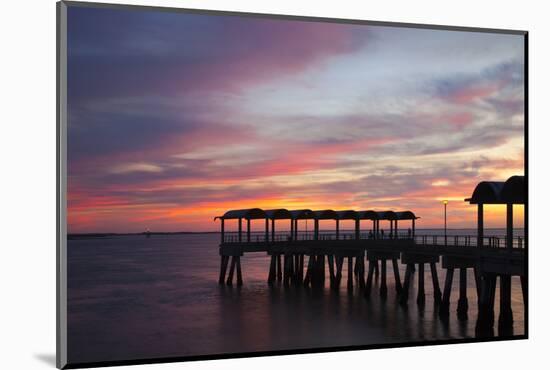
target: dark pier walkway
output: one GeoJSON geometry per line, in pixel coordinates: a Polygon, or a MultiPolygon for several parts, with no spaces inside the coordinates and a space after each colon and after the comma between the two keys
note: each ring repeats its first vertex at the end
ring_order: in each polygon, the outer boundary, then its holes
{"type": "Polygon", "coordinates": [[[481,182],[475,189],[471,197],[465,200],[478,207],[478,235],[464,236],[431,235],[416,235],[416,216],[413,212],[335,210],[288,210],[284,209],[264,210],[257,208],[229,211],[216,219],[221,219],[221,236],[220,251],[221,261],[219,283],[231,285],[236,278],[236,285],[243,285],[241,258],[245,253],[261,252],[270,255],[269,270],[267,274],[267,283],[282,282],[285,286],[302,285],[313,288],[324,286],[327,276],[331,288],[338,289],[342,282],[344,262],[348,265],[346,280],[348,290],[352,293],[354,283],[358,284],[361,292],[367,300],[371,293],[373,275],[380,275],[380,293],[383,298],[387,295],[387,263],[392,263],[396,291],[399,296],[399,303],[406,306],[409,302],[409,288],[413,273],[417,272],[418,283],[417,304],[425,305],[425,266],[429,266],[435,302],[442,317],[448,316],[454,271],[459,270],[459,296],[457,314],[459,318],[465,318],[470,306],[466,294],[467,269],[473,269],[477,290],[477,306],[478,316],[476,330],[480,333],[492,332],[494,325],[494,303],[497,277],[499,281],[500,294],[499,331],[505,333],[512,325],[511,290],[511,277],[520,275],[525,307],[527,303],[525,264],[526,239],[513,235],[513,204],[525,204],[525,185],[523,177],[513,176],[505,182],[481,182]],[[484,237],[483,204],[501,204],[506,206],[506,237],[484,237]],[[333,220],[334,232],[321,231],[319,226],[320,220],[333,220]],[[237,220],[238,232],[225,232],[226,220],[237,220]],[[438,263],[446,272],[442,292],[436,269],[438,263]],[[340,230],[341,223],[347,220],[353,224],[353,230],[340,230]],[[263,231],[251,231],[251,222],[261,222],[263,231]],[[398,263],[406,265],[405,275],[402,280],[399,274],[398,263]],[[281,222],[288,223],[288,231],[276,231],[281,222]],[[380,228],[381,221],[389,226],[389,233],[380,228]],[[312,220],[313,230],[307,230],[307,220],[312,220]],[[306,229],[299,230],[300,222],[306,224],[306,229]],[[405,223],[407,229],[398,229],[405,223]],[[247,223],[243,232],[243,221],[247,223]]]}

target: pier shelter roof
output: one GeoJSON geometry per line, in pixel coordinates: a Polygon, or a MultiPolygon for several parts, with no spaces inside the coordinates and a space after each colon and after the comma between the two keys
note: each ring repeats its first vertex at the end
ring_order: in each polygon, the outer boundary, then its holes
{"type": "Polygon", "coordinates": [[[229,210],[222,216],[218,216],[215,218],[226,219],[237,219],[241,218],[246,219],[259,219],[266,218],[266,213],[259,208],[251,208],[249,209],[229,210]]]}
{"type": "Polygon", "coordinates": [[[501,198],[501,193],[505,183],[503,182],[487,181],[483,181],[478,184],[474,190],[471,198],[464,199],[471,204],[504,204],[501,198]]]}
{"type": "Polygon", "coordinates": [[[524,176],[513,176],[504,182],[484,181],[479,183],[476,187],[471,197],[464,200],[472,204],[525,204],[525,189],[524,176]]]}
{"type": "Polygon", "coordinates": [[[398,218],[396,213],[392,211],[378,211],[380,212],[376,212],[379,220],[397,220],[398,218]]]}
{"type": "Polygon", "coordinates": [[[399,212],[395,212],[396,215],[398,220],[414,220],[419,218],[421,217],[417,217],[412,211],[401,211],[399,212]]]}
{"type": "Polygon", "coordinates": [[[336,211],[337,217],[340,220],[356,220],[358,217],[358,212],[353,210],[345,210],[341,211],[336,211]]]}
{"type": "Polygon", "coordinates": [[[503,203],[512,204],[525,204],[525,189],[524,176],[512,176],[505,182],[501,192],[501,199],[503,203]]]}
{"type": "Polygon", "coordinates": [[[270,210],[266,210],[264,211],[267,219],[291,219],[292,217],[291,212],[290,212],[286,209],[272,209],[270,210]]]}
{"type": "Polygon", "coordinates": [[[371,210],[366,210],[364,211],[357,211],[359,219],[374,220],[378,220],[378,212],[371,210]]]}
{"type": "Polygon", "coordinates": [[[338,218],[338,216],[336,212],[332,210],[316,210],[318,211],[313,211],[314,217],[316,219],[332,219],[334,220],[338,218]]]}
{"type": "Polygon", "coordinates": [[[302,209],[300,210],[293,210],[289,211],[292,219],[312,219],[314,218],[314,214],[312,210],[308,209],[302,209]]]}

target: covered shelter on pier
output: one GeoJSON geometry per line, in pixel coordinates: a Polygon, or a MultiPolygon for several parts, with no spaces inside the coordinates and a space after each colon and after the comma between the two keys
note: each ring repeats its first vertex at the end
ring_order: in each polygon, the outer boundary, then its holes
{"type": "MultiPolygon", "coordinates": [[[[466,202],[477,205],[478,211],[477,222],[478,226],[477,239],[477,246],[484,246],[484,215],[483,208],[485,204],[502,205],[506,205],[506,249],[512,253],[513,247],[513,204],[525,204],[526,196],[526,184],[523,176],[513,176],[504,182],[486,181],[480,182],[475,188],[470,198],[465,199],[466,202]]],[[[513,318],[511,306],[511,274],[505,273],[500,273],[500,307],[499,326],[504,325],[511,325],[513,318]]],[[[496,288],[496,274],[488,274],[483,281],[483,286],[481,290],[480,307],[480,317],[486,322],[491,322],[493,313],[492,308],[494,304],[494,292],[496,288]]],[[[526,278],[521,272],[520,277],[525,300],[526,278]]]]}
{"type": "Polygon", "coordinates": [[[317,210],[313,211],[314,219],[314,240],[318,240],[319,238],[319,220],[335,220],[339,219],[337,213],[333,210],[327,209],[325,210],[317,210]]]}
{"type": "Polygon", "coordinates": [[[266,221],[266,241],[270,239],[268,238],[269,234],[269,220],[271,220],[271,240],[275,242],[275,220],[279,219],[280,220],[290,220],[291,231],[290,231],[293,236],[293,225],[291,212],[286,209],[280,208],[282,209],[273,209],[265,211],[266,221]]]}
{"type": "Polygon", "coordinates": [[[298,240],[298,220],[314,220],[314,240],[319,240],[319,220],[334,220],[336,223],[336,239],[340,238],[340,220],[353,220],[355,223],[355,239],[360,239],[361,220],[373,220],[373,226],[372,231],[375,238],[379,235],[379,224],[380,220],[385,220],[390,221],[390,235],[396,235],[397,231],[397,224],[398,220],[412,220],[413,234],[414,236],[415,222],[418,217],[411,211],[396,212],[392,211],[383,211],[365,210],[361,211],[349,210],[334,211],[330,209],[320,210],[301,209],[299,210],[288,210],[283,208],[277,209],[263,210],[259,208],[248,208],[250,209],[229,210],[222,216],[215,217],[214,220],[221,219],[221,239],[223,244],[225,240],[225,220],[235,219],[238,220],[238,242],[243,242],[243,232],[242,221],[246,219],[246,241],[251,242],[251,220],[260,219],[265,219],[265,237],[264,242],[275,241],[276,233],[276,220],[290,220],[290,233],[291,239],[298,240]],[[269,221],[271,221],[271,234],[269,231],[269,221]]]}
{"type": "Polygon", "coordinates": [[[242,221],[244,218],[247,222],[247,241],[250,242],[250,221],[253,219],[262,219],[266,218],[266,214],[262,209],[258,208],[252,208],[246,209],[232,210],[228,211],[222,216],[216,216],[213,220],[220,219],[221,221],[221,239],[222,243],[224,242],[225,232],[225,220],[234,219],[238,219],[238,239],[240,243],[242,240],[242,221]]]}
{"type": "Polygon", "coordinates": [[[477,218],[478,230],[477,234],[478,246],[482,246],[484,238],[484,215],[483,208],[484,204],[502,205],[506,205],[506,232],[507,248],[513,248],[513,204],[525,204],[525,185],[523,176],[512,176],[506,182],[486,181],[480,182],[475,188],[470,198],[465,199],[465,201],[478,206],[478,214],[477,218]]]}
{"type": "Polygon", "coordinates": [[[345,210],[341,211],[336,211],[337,218],[336,219],[336,239],[339,239],[340,235],[340,220],[354,220],[355,222],[355,239],[359,239],[360,228],[359,223],[358,212],[353,210],[345,210]]]}
{"type": "Polygon", "coordinates": [[[398,219],[397,214],[393,211],[376,211],[376,228],[377,232],[374,234],[378,236],[377,237],[380,235],[380,231],[379,224],[381,220],[389,221],[390,225],[390,237],[394,237],[394,224],[398,219]]]}
{"type": "Polygon", "coordinates": [[[416,223],[416,219],[421,218],[417,216],[411,211],[400,211],[395,213],[397,217],[397,220],[395,220],[395,232],[397,235],[398,225],[398,221],[401,220],[410,220],[411,222],[411,235],[408,235],[413,237],[414,239],[415,233],[416,223]]]}
{"type": "Polygon", "coordinates": [[[292,210],[288,212],[290,212],[293,226],[292,230],[293,232],[293,239],[296,240],[298,239],[298,222],[299,220],[303,220],[314,219],[314,214],[312,210],[308,209],[301,209],[299,210],[292,210]]]}
{"type": "Polygon", "coordinates": [[[360,220],[371,220],[372,222],[372,230],[373,238],[376,238],[377,232],[378,218],[378,214],[376,211],[372,210],[364,210],[362,211],[358,211],[357,213],[359,221],[360,220]]]}

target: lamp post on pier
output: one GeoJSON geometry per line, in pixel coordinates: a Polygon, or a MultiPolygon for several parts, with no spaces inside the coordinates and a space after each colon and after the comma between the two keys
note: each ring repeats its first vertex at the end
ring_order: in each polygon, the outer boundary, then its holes
{"type": "Polygon", "coordinates": [[[444,239],[445,247],[447,244],[447,208],[448,200],[443,200],[444,208],[444,239]]]}

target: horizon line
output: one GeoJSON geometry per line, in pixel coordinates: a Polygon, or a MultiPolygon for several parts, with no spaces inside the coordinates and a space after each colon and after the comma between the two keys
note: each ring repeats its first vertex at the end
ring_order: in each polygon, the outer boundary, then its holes
{"type": "MultiPolygon", "coordinates": [[[[133,235],[156,234],[214,234],[212,233],[220,234],[220,231],[152,231],[129,232],[87,232],[67,233],[66,236],[104,235],[133,235]]],[[[476,230],[476,227],[451,228],[447,227],[447,231],[452,230],[476,230]]],[[[432,227],[427,227],[425,228],[416,228],[416,231],[423,230],[444,230],[444,228],[432,227]]],[[[506,229],[506,227],[486,227],[484,230],[506,229]]],[[[354,231],[354,229],[341,229],[340,232],[345,231],[354,231]]],[[[514,227],[513,230],[526,229],[523,227],[514,227]]],[[[257,231],[251,231],[251,233],[261,233],[265,231],[259,230],[257,231]]],[[[320,229],[319,232],[328,231],[333,231],[335,230],[320,229]]],[[[239,231],[226,231],[226,233],[235,233],[239,231]]],[[[398,231],[405,231],[409,228],[402,228],[398,231]]],[[[291,230],[280,230],[279,232],[286,232],[291,230]]],[[[242,230],[243,234],[247,234],[245,230],[242,230]]],[[[313,228],[312,230],[307,230],[307,232],[313,232],[313,228]]],[[[306,230],[302,230],[299,232],[303,232],[306,230]]]]}

